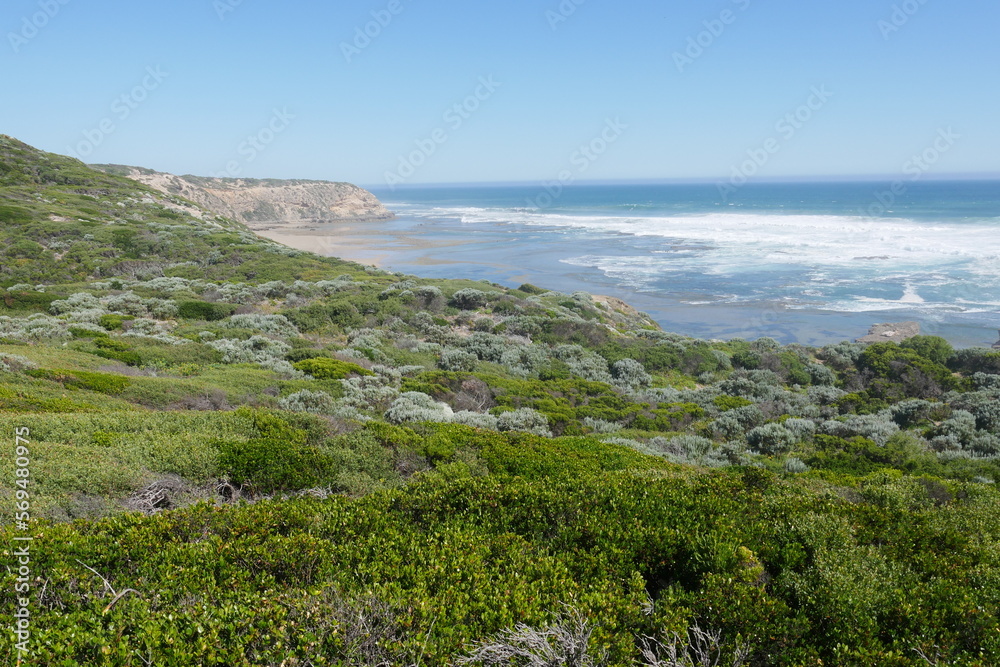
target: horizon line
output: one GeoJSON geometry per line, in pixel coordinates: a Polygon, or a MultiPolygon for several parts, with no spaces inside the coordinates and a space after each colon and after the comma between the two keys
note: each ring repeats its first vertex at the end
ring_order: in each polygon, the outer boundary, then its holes
{"type": "MultiPolygon", "coordinates": [[[[843,183],[863,183],[876,182],[891,183],[897,181],[914,181],[910,178],[902,178],[898,175],[867,175],[858,175],[779,176],[775,177],[757,178],[746,185],[761,184],[843,183]]],[[[627,178],[578,180],[564,185],[564,187],[604,185],[713,185],[726,182],[726,177],[667,177],[665,178],[627,178]]],[[[484,181],[439,181],[402,184],[394,186],[393,190],[419,189],[440,187],[543,186],[546,180],[534,180],[484,181]]],[[[919,182],[992,181],[1000,181],[1000,172],[956,172],[923,177],[919,182]]],[[[369,190],[386,190],[391,188],[388,184],[355,183],[359,186],[369,190]]]]}

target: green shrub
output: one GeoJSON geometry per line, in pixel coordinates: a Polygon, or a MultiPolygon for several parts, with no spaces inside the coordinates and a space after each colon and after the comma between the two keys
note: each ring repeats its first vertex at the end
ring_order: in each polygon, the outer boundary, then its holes
{"type": "Polygon", "coordinates": [[[123,376],[96,372],[76,370],[71,371],[62,370],[36,369],[26,371],[29,376],[58,382],[67,387],[86,389],[109,395],[117,395],[123,393],[131,384],[129,378],[123,376]]]}
{"type": "Polygon", "coordinates": [[[294,349],[285,355],[285,360],[294,363],[311,359],[330,357],[330,353],[324,350],[320,350],[312,348],[297,348],[299,349],[294,349]]]}
{"type": "Polygon", "coordinates": [[[178,316],[187,319],[214,321],[222,320],[232,315],[236,310],[238,306],[231,304],[189,300],[178,303],[178,316]]]}
{"type": "Polygon", "coordinates": [[[342,379],[352,376],[371,376],[375,374],[356,364],[327,357],[316,357],[303,360],[294,364],[294,368],[304,372],[317,379],[342,379]]]}
{"type": "Polygon", "coordinates": [[[752,402],[740,396],[732,396],[725,394],[717,396],[713,400],[713,404],[722,412],[724,412],[738,408],[747,406],[752,404],[752,402]]]}
{"type": "Polygon", "coordinates": [[[123,323],[135,320],[135,315],[120,315],[117,313],[110,313],[106,315],[101,315],[101,319],[97,323],[109,331],[121,331],[123,323]]]}
{"type": "Polygon", "coordinates": [[[293,491],[316,487],[331,480],[331,460],[319,447],[286,439],[261,438],[247,441],[222,441],[214,443],[219,451],[218,467],[221,473],[229,478],[232,483],[246,487],[259,494],[293,491]]]}
{"type": "Polygon", "coordinates": [[[53,302],[59,299],[59,297],[41,292],[27,291],[17,291],[13,292],[0,292],[0,308],[4,308],[14,310],[40,312],[48,312],[53,302]]]}
{"type": "Polygon", "coordinates": [[[77,327],[70,327],[69,332],[74,338],[81,339],[101,338],[108,337],[108,333],[77,327]]]}

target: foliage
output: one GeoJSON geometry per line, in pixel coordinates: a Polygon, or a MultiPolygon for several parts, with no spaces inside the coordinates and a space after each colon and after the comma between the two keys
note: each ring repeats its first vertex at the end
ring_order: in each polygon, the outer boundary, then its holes
{"type": "MultiPolygon", "coordinates": [[[[956,350],[934,335],[875,345],[782,346],[772,339],[699,341],[659,330],[646,318],[580,292],[566,295],[525,284],[516,290],[464,280],[423,280],[293,251],[214,215],[189,216],[176,199],[110,173],[0,137],[0,230],[5,256],[0,277],[0,428],[30,427],[32,567],[32,616],[38,665],[455,664],[460,661],[586,664],[910,665],[927,656],[943,664],[990,665],[1000,662],[1000,522],[1000,353],[982,348],[956,350]]],[[[13,476],[0,482],[9,511],[23,489],[13,476]]],[[[12,608],[16,571],[0,587],[0,603],[12,608]]],[[[4,523],[4,540],[24,532],[4,523]]]]}
{"type": "Polygon", "coordinates": [[[317,379],[334,379],[338,380],[353,376],[371,376],[373,373],[354,363],[328,357],[316,357],[303,360],[293,364],[295,369],[302,371],[317,379]]]}

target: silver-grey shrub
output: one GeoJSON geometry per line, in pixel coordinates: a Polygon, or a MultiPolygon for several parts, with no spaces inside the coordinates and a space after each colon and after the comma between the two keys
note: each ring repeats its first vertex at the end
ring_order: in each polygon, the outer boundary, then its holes
{"type": "Polygon", "coordinates": [[[287,343],[259,335],[255,335],[246,340],[228,339],[220,339],[204,343],[222,353],[224,363],[259,363],[280,359],[292,349],[287,343]]]}
{"type": "Polygon", "coordinates": [[[467,288],[456,291],[449,300],[449,305],[462,310],[473,310],[485,306],[489,298],[486,292],[472,288],[467,288]]]}
{"type": "Polygon", "coordinates": [[[793,434],[797,442],[801,442],[811,439],[816,430],[816,424],[811,419],[791,418],[782,423],[784,427],[793,434]]]}
{"type": "Polygon", "coordinates": [[[495,431],[499,430],[498,419],[496,416],[486,413],[479,413],[471,411],[460,411],[453,414],[452,423],[461,424],[476,428],[491,430],[495,431]]]}
{"type": "Polygon", "coordinates": [[[526,432],[545,437],[552,436],[546,416],[530,408],[522,408],[502,413],[498,417],[498,431],[517,431],[526,432]]]}
{"type": "Polygon", "coordinates": [[[14,338],[20,340],[30,341],[51,338],[71,338],[71,335],[68,330],[69,324],[63,320],[39,313],[23,318],[13,318],[6,316],[0,316],[0,337],[14,338]]]}
{"type": "Polygon", "coordinates": [[[591,652],[589,647],[594,628],[581,611],[569,609],[544,628],[535,628],[522,623],[516,624],[514,628],[505,630],[475,644],[468,655],[458,658],[457,665],[481,664],[489,667],[515,665],[519,667],[604,667],[607,663],[606,653],[602,648],[591,652]]]}
{"type": "Polygon", "coordinates": [[[226,328],[233,328],[248,329],[259,333],[276,335],[286,337],[299,336],[299,329],[283,315],[250,313],[233,315],[221,324],[226,328]]]}
{"type": "Polygon", "coordinates": [[[453,410],[446,404],[435,401],[432,397],[420,392],[405,392],[395,399],[385,414],[386,419],[394,423],[411,422],[450,422],[453,416],[453,410]]]}
{"type": "Polygon", "coordinates": [[[279,407],[285,410],[297,412],[305,412],[323,414],[331,412],[334,407],[334,401],[330,395],[322,391],[317,391],[303,390],[285,397],[279,401],[279,407]]]}
{"type": "Polygon", "coordinates": [[[611,384],[613,379],[608,369],[607,361],[602,357],[578,345],[560,345],[553,350],[553,356],[566,363],[573,374],[586,380],[611,384]]]}
{"type": "Polygon", "coordinates": [[[635,390],[648,387],[652,384],[652,376],[648,373],[640,362],[630,358],[626,358],[615,362],[611,367],[611,374],[614,380],[614,383],[628,390],[635,390]]]}
{"type": "Polygon", "coordinates": [[[678,462],[683,462],[704,456],[712,450],[713,443],[710,439],[694,435],[681,435],[668,438],[660,436],[652,438],[649,443],[652,448],[678,462]]]}
{"type": "Polygon", "coordinates": [[[474,332],[464,340],[462,346],[465,350],[473,354],[480,360],[496,363],[500,363],[504,353],[509,349],[510,343],[502,336],[484,332],[474,332]]]}
{"type": "Polygon", "coordinates": [[[341,380],[345,393],[343,398],[338,401],[338,405],[347,406],[359,410],[372,411],[381,413],[387,410],[391,404],[399,395],[399,391],[394,384],[393,379],[385,376],[360,376],[341,380]]]}
{"type": "Polygon", "coordinates": [[[11,372],[19,372],[33,369],[37,367],[35,363],[23,356],[14,354],[0,353],[0,370],[11,372]]]}
{"type": "Polygon", "coordinates": [[[589,417],[583,417],[582,424],[585,428],[590,429],[592,433],[599,434],[608,434],[615,433],[622,430],[622,426],[617,423],[589,417]]]}
{"type": "Polygon", "coordinates": [[[507,369],[511,374],[523,377],[535,374],[549,363],[548,350],[538,345],[515,345],[505,350],[501,356],[499,363],[507,369]]]}
{"type": "Polygon", "coordinates": [[[87,292],[79,292],[71,295],[65,299],[53,301],[49,306],[50,312],[57,315],[74,311],[92,309],[103,309],[103,305],[97,297],[87,292]]]}
{"type": "Polygon", "coordinates": [[[844,438],[859,436],[870,439],[880,446],[885,446],[890,438],[899,431],[899,426],[892,420],[888,414],[880,413],[875,415],[852,415],[842,420],[828,420],[820,425],[819,430],[824,434],[844,438]]]}
{"type": "Polygon", "coordinates": [[[796,438],[794,434],[782,425],[777,423],[770,423],[752,429],[748,432],[746,437],[749,446],[757,452],[768,455],[774,455],[788,452],[796,443],[796,438]]]}
{"type": "Polygon", "coordinates": [[[809,466],[800,459],[795,457],[790,457],[785,460],[783,467],[785,471],[789,473],[796,474],[805,472],[809,470],[809,466]]]}
{"type": "Polygon", "coordinates": [[[447,348],[442,351],[438,364],[440,368],[450,371],[468,372],[474,370],[479,360],[478,356],[466,350],[451,348],[447,348]]]}
{"type": "Polygon", "coordinates": [[[760,425],[765,421],[765,416],[757,405],[747,405],[724,413],[711,424],[712,430],[729,440],[741,438],[747,431],[760,425]]]}

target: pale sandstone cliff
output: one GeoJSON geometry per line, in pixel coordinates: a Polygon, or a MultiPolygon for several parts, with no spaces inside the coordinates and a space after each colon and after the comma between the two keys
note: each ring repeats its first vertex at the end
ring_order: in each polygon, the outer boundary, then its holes
{"type": "Polygon", "coordinates": [[[168,194],[183,197],[216,214],[242,222],[255,229],[301,227],[320,222],[389,220],[395,215],[383,206],[373,194],[352,184],[323,181],[299,180],[212,178],[173,175],[140,168],[115,165],[92,165],[100,169],[128,177],[168,194]]]}

